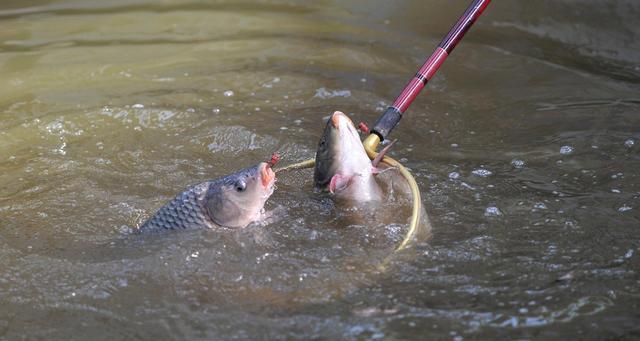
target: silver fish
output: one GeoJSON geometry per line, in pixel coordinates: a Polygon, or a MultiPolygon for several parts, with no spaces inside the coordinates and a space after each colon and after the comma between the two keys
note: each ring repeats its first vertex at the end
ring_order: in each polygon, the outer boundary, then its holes
{"type": "Polygon", "coordinates": [[[372,201],[379,201],[383,199],[383,192],[373,176],[380,170],[376,167],[381,157],[373,161],[369,159],[364,148],[357,130],[350,118],[340,111],[336,111],[331,116],[327,123],[317,149],[314,176],[314,185],[317,190],[331,192],[337,197],[363,202],[372,201]]]}

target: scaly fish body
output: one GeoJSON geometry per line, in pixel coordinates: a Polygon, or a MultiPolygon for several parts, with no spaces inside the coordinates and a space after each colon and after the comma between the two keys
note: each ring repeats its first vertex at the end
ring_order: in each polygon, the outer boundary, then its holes
{"type": "Polygon", "coordinates": [[[255,221],[260,220],[266,200],[270,197],[274,190],[275,176],[270,164],[264,162],[257,165],[216,180],[211,180],[192,186],[163,206],[149,219],[138,228],[140,232],[154,231],[168,229],[214,228],[215,227],[242,228],[255,221]]]}

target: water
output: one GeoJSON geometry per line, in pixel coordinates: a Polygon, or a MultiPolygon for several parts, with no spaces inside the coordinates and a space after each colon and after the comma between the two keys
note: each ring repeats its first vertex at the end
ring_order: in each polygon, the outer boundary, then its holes
{"type": "Polygon", "coordinates": [[[387,257],[406,232],[407,205],[400,205],[395,221],[377,221],[339,210],[329,198],[312,193],[310,170],[282,175],[268,208],[280,211],[278,221],[240,231],[200,231],[144,236],[128,236],[126,227],[137,225],[186,186],[265,160],[277,149],[291,162],[312,157],[322,128],[322,118],[338,108],[371,125],[466,6],[467,1],[167,1],[8,1],[0,6],[0,336],[4,338],[107,339],[135,338],[208,339],[495,339],[638,338],[640,321],[639,230],[640,223],[639,140],[640,6],[637,2],[510,1],[493,3],[414,104],[392,136],[399,139],[391,153],[414,171],[433,226],[431,238],[417,241],[410,250],[387,257]]]}

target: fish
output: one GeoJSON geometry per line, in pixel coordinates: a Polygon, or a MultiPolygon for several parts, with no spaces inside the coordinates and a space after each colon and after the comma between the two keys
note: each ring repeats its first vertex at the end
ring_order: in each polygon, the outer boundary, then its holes
{"type": "MultiPolygon", "coordinates": [[[[412,194],[411,186],[400,170],[381,161],[394,144],[395,140],[385,146],[372,161],[368,156],[358,131],[349,117],[340,111],[336,111],[330,116],[317,147],[314,174],[314,186],[317,192],[330,192],[338,209],[337,221],[344,225],[362,225],[383,227],[379,229],[372,229],[370,233],[383,233],[378,237],[370,234],[371,239],[386,243],[388,229],[384,227],[403,221],[405,216],[408,223],[412,214],[412,203],[415,199],[412,194]]],[[[419,202],[417,226],[412,238],[413,243],[430,238],[432,227],[424,206],[419,202]]],[[[359,129],[365,132],[366,125],[359,129]]]]}
{"type": "Polygon", "coordinates": [[[378,164],[391,145],[387,146],[373,161],[368,157],[356,128],[351,119],[341,111],[335,111],[327,122],[322,136],[319,141],[315,158],[314,181],[314,188],[321,192],[330,192],[339,198],[362,203],[369,202],[378,202],[384,200],[384,193],[374,176],[381,172],[378,164]]]}
{"type": "Polygon", "coordinates": [[[220,227],[232,229],[236,229],[245,227],[264,218],[264,206],[267,200],[274,192],[276,178],[272,167],[278,159],[272,157],[271,162],[261,162],[256,165],[215,180],[210,180],[191,186],[163,206],[150,218],[137,229],[138,233],[153,231],[191,229],[206,228],[210,229],[220,227]]]}

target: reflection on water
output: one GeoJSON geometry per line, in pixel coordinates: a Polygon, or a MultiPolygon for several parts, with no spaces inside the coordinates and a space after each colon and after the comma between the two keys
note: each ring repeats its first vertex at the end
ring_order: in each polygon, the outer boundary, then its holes
{"type": "Polygon", "coordinates": [[[340,209],[327,197],[312,192],[311,170],[282,175],[268,207],[279,212],[274,222],[240,231],[197,231],[133,237],[126,232],[187,186],[243,168],[278,151],[292,162],[313,157],[323,118],[336,109],[349,113],[358,121],[373,123],[465,7],[466,1],[184,1],[4,1],[0,7],[0,248],[0,335],[9,338],[113,338],[371,339],[390,338],[564,338],[575,334],[604,338],[632,337],[638,333],[639,267],[638,104],[640,5],[633,1],[581,1],[579,11],[573,1],[497,2],[491,5],[393,133],[399,141],[390,154],[413,169],[433,226],[432,238],[419,240],[409,251],[387,256],[403,237],[410,208],[400,202],[384,209],[398,212],[396,222],[382,222],[340,209]]]}

